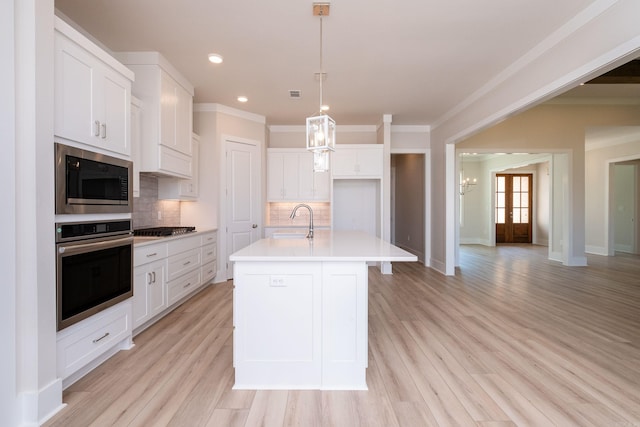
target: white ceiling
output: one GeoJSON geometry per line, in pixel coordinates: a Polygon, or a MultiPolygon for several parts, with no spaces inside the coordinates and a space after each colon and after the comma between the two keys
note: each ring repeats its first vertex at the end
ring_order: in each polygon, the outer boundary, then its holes
{"type": "MultiPolygon", "coordinates": [[[[331,3],[331,15],[324,19],[324,70],[328,73],[324,93],[325,102],[331,106],[330,114],[339,125],[380,124],[383,114],[393,114],[393,124],[426,125],[431,124],[560,27],[596,0],[395,0],[338,0],[331,3]]],[[[319,69],[319,18],[312,16],[312,1],[290,0],[257,1],[223,0],[55,0],[56,8],[113,51],[160,51],[195,87],[195,103],[218,103],[265,116],[269,125],[302,125],[306,116],[316,113],[319,104],[318,83],[314,75],[319,69]],[[211,51],[224,55],[224,64],[212,65],[206,58],[211,51]],[[289,100],[290,89],[301,90],[303,99],[289,100]],[[250,101],[243,105],[236,101],[238,95],[246,95],[250,101]]]]}

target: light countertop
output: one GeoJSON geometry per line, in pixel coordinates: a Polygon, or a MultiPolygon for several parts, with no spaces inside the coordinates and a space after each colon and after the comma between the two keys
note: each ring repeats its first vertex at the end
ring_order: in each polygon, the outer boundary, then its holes
{"type": "Polygon", "coordinates": [[[195,236],[200,236],[203,234],[214,231],[218,231],[216,227],[211,229],[204,229],[182,234],[167,236],[134,236],[134,245],[137,247],[144,246],[157,243],[162,243],[167,242],[173,240],[195,236]]]}
{"type": "Polygon", "coordinates": [[[268,238],[260,240],[232,254],[229,259],[236,262],[249,261],[372,261],[376,262],[391,261],[402,261],[406,262],[417,261],[416,256],[385,241],[364,232],[356,231],[342,231],[316,230],[313,239],[301,238],[268,238]]]}

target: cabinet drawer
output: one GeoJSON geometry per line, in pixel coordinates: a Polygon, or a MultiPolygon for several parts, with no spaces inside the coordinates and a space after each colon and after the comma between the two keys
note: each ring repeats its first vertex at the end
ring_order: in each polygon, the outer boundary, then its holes
{"type": "Polygon", "coordinates": [[[116,343],[131,335],[132,332],[130,318],[131,304],[126,302],[112,310],[105,311],[77,324],[71,331],[65,330],[58,334],[57,350],[58,356],[58,375],[65,378],[89,363],[108,350],[116,343]]]}
{"type": "Polygon", "coordinates": [[[186,275],[178,279],[168,283],[168,300],[169,306],[171,306],[183,297],[198,288],[201,283],[201,273],[199,268],[193,272],[186,275]]]}
{"type": "Polygon", "coordinates": [[[168,280],[171,281],[201,266],[201,253],[200,249],[194,249],[177,255],[171,256],[168,260],[168,273],[167,271],[168,280]]]}
{"type": "Polygon", "coordinates": [[[190,250],[201,247],[201,241],[199,236],[190,236],[188,237],[181,237],[171,241],[168,244],[168,255],[171,256],[190,250]]]}
{"type": "Polygon", "coordinates": [[[217,253],[217,249],[215,244],[211,244],[202,247],[202,264],[206,264],[215,261],[217,253]]]}
{"type": "Polygon", "coordinates": [[[212,280],[215,276],[217,272],[217,264],[215,260],[214,261],[203,265],[201,269],[202,278],[202,284],[206,284],[212,280]]]}
{"type": "Polygon", "coordinates": [[[148,245],[139,247],[134,247],[134,266],[137,266],[152,262],[161,259],[168,257],[166,242],[161,244],[148,245]]]}
{"type": "Polygon", "coordinates": [[[201,245],[215,244],[217,241],[217,236],[216,232],[210,232],[212,233],[208,233],[201,236],[201,245]]]}

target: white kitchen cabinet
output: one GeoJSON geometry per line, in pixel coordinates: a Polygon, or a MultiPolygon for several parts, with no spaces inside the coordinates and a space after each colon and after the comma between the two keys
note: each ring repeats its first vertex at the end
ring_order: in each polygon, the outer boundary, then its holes
{"type": "Polygon", "coordinates": [[[132,90],[133,94],[144,103],[144,113],[142,117],[142,128],[143,140],[141,152],[142,156],[140,167],[141,171],[182,178],[192,178],[193,174],[192,145],[193,87],[168,61],[157,52],[122,52],[116,54],[117,58],[133,71],[136,77],[132,90]]]}
{"type": "Polygon", "coordinates": [[[192,162],[193,174],[191,179],[167,178],[158,178],[158,198],[162,199],[183,200],[188,201],[193,200],[197,200],[199,193],[199,136],[196,134],[192,134],[192,162]]]}
{"type": "Polygon", "coordinates": [[[96,45],[56,16],[55,25],[54,101],[55,105],[54,132],[56,136],[127,156],[131,155],[130,132],[130,112],[131,82],[134,77],[133,73],[96,45]]]}
{"type": "Polygon", "coordinates": [[[136,266],[134,274],[133,324],[133,328],[137,328],[156,315],[160,313],[168,307],[168,301],[166,285],[166,263],[164,259],[140,266],[136,266]]]}
{"type": "Polygon", "coordinates": [[[336,146],[336,150],[332,153],[331,164],[331,172],[333,178],[382,178],[383,172],[383,146],[379,144],[345,144],[336,146]]]}
{"type": "Polygon", "coordinates": [[[268,201],[299,200],[299,178],[298,153],[280,152],[269,150],[267,157],[267,197],[268,201]]]}
{"type": "Polygon", "coordinates": [[[57,375],[63,379],[63,389],[67,387],[119,350],[130,349],[133,345],[132,340],[131,303],[129,299],[102,311],[57,333],[57,375]]]}
{"type": "Polygon", "coordinates": [[[313,153],[306,151],[299,154],[299,190],[300,200],[305,201],[330,201],[330,172],[314,172],[313,167],[313,153]]]}
{"type": "Polygon", "coordinates": [[[140,193],[140,174],[141,148],[140,144],[142,143],[141,126],[142,102],[133,96],[131,98],[131,119],[130,123],[131,135],[131,158],[133,165],[133,197],[139,197],[140,193]]]}
{"type": "Polygon", "coordinates": [[[329,172],[313,172],[313,154],[305,150],[295,150],[269,149],[267,156],[267,198],[269,202],[282,201],[330,201],[330,195],[329,172]]]}
{"type": "Polygon", "coordinates": [[[134,245],[134,285],[133,308],[133,330],[137,334],[168,313],[187,296],[211,281],[217,272],[216,258],[216,231],[213,230],[164,239],[159,238],[150,242],[134,245]]]}

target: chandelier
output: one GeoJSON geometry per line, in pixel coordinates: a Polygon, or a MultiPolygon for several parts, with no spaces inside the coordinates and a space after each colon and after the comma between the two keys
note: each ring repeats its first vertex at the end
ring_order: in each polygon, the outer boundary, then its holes
{"type": "Polygon", "coordinates": [[[306,118],[306,149],[314,153],[314,172],[323,172],[328,171],[329,165],[329,152],[335,150],[335,143],[336,125],[334,120],[325,112],[328,108],[323,105],[323,81],[326,76],[323,69],[322,34],[322,18],[329,15],[330,7],[330,3],[313,3],[313,16],[320,16],[320,56],[319,89],[319,107],[318,111],[315,115],[306,118]]]}
{"type": "Polygon", "coordinates": [[[460,158],[461,160],[460,183],[460,188],[459,193],[461,197],[473,190],[477,184],[477,179],[475,178],[464,177],[464,157],[470,154],[468,153],[462,153],[460,158]]]}

